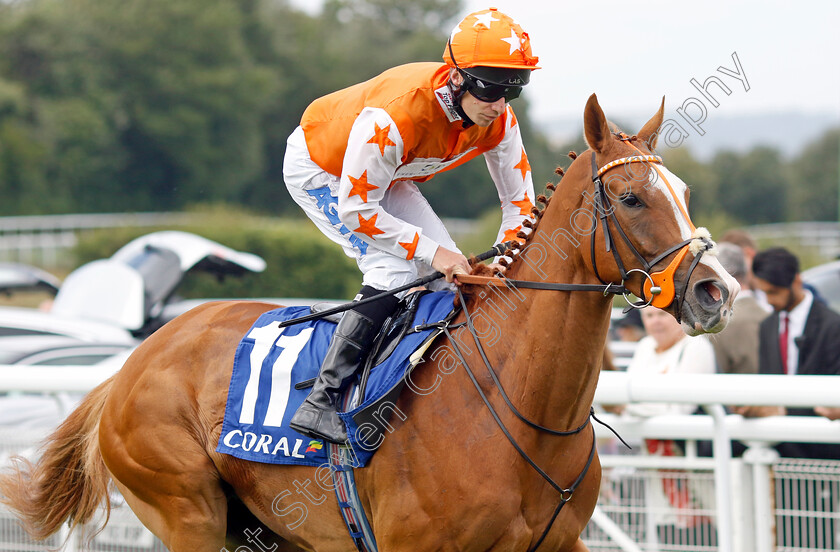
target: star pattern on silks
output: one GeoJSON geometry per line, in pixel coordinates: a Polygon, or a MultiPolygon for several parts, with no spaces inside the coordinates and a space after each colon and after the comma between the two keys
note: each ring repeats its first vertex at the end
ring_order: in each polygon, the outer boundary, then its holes
{"type": "Polygon", "coordinates": [[[348,198],[357,195],[361,198],[363,202],[367,203],[367,196],[368,192],[379,188],[378,187],[369,183],[367,179],[367,171],[364,171],[358,179],[348,175],[348,178],[352,184],[352,188],[348,195],[348,198]]]}
{"type": "Polygon", "coordinates": [[[388,136],[390,128],[390,124],[383,128],[380,128],[378,124],[374,123],[375,127],[374,136],[366,143],[378,145],[380,150],[380,155],[384,155],[385,146],[396,146],[396,143],[390,140],[388,136]]]}
{"type": "Polygon", "coordinates": [[[511,229],[509,229],[504,232],[504,240],[506,242],[515,240],[519,242],[523,241],[521,238],[517,237],[517,233],[522,229],[521,225],[511,229]]]}
{"type": "Polygon", "coordinates": [[[358,214],[359,227],[352,232],[364,234],[375,240],[375,235],[386,233],[385,232],[376,227],[376,221],[378,217],[378,214],[374,214],[370,219],[366,219],[360,214],[358,214]]]}
{"type": "Polygon", "coordinates": [[[516,169],[521,170],[523,182],[524,181],[528,172],[531,171],[531,167],[528,161],[526,153],[523,147],[521,154],[521,158],[519,162],[513,167],[516,169]]]}
{"type": "Polygon", "coordinates": [[[516,33],[512,28],[510,37],[501,39],[502,41],[507,42],[510,46],[510,50],[509,55],[512,55],[515,51],[520,50],[522,40],[516,33]]]}
{"type": "Polygon", "coordinates": [[[493,21],[499,21],[494,18],[494,13],[489,11],[486,13],[480,14],[476,16],[476,20],[473,24],[473,28],[474,27],[480,24],[484,26],[489,29],[493,21]]]}
{"type": "Polygon", "coordinates": [[[419,233],[416,232],[412,241],[413,242],[398,242],[400,246],[406,249],[407,253],[406,260],[410,260],[414,257],[417,246],[419,242],[419,233]]]}
{"type": "Polygon", "coordinates": [[[523,199],[518,201],[511,201],[512,204],[520,208],[520,215],[528,215],[531,213],[531,209],[535,206],[528,197],[527,191],[523,199]]]}
{"type": "Polygon", "coordinates": [[[507,108],[509,116],[509,123],[510,121],[509,128],[512,128],[511,129],[515,127],[517,123],[517,119],[512,109],[511,109],[509,105],[507,108]]]}

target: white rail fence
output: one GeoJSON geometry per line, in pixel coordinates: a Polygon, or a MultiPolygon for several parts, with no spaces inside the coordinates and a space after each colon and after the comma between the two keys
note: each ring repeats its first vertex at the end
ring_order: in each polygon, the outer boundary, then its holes
{"type": "MultiPolygon", "coordinates": [[[[44,266],[53,266],[63,252],[72,248],[78,242],[78,233],[85,230],[104,228],[163,226],[182,226],[195,220],[197,215],[165,212],[158,213],[73,214],[57,215],[0,217],[0,261],[12,261],[38,264],[44,266]]],[[[763,243],[784,243],[794,247],[814,247],[823,258],[830,259],[840,256],[840,224],[836,222],[797,222],[752,226],[746,230],[763,243]]],[[[474,221],[466,219],[446,219],[446,224],[453,236],[470,234],[475,228],[474,221]]]]}
{"type": "MultiPolygon", "coordinates": [[[[631,376],[621,372],[603,372],[596,395],[596,405],[638,402],[678,402],[704,405],[709,415],[659,417],[643,419],[598,414],[626,439],[638,443],[646,439],[686,439],[685,456],[651,456],[617,452],[612,434],[596,424],[604,476],[599,504],[583,538],[593,552],[640,551],[800,552],[837,549],[840,537],[840,462],[780,459],[770,445],[780,441],[840,444],[840,422],[821,418],[783,417],[748,419],[724,413],[724,405],[840,406],[840,378],[825,376],[794,376],[695,375],[631,376]],[[750,447],[740,459],[731,456],[730,440],[741,440],[750,447]],[[712,457],[697,456],[697,440],[713,441],[712,457]],[[669,489],[671,502],[662,503],[659,489],[669,489]],[[673,497],[686,499],[675,506],[673,497]]],[[[59,395],[87,391],[114,372],[83,367],[13,367],[0,366],[0,392],[33,392],[59,395]]],[[[142,528],[127,508],[118,508],[119,513],[100,537],[89,546],[79,539],[71,539],[63,550],[162,551],[162,545],[142,528]]],[[[39,551],[58,546],[60,539],[44,544],[28,540],[7,512],[0,511],[0,550],[39,551]]],[[[12,427],[0,433],[0,464],[5,464],[8,453],[32,447],[45,433],[23,435],[12,427]]]]}
{"type": "Polygon", "coordinates": [[[183,213],[165,213],[74,214],[62,215],[24,216],[0,217],[0,261],[19,262],[49,267],[56,266],[65,252],[73,248],[78,243],[78,233],[87,230],[109,228],[134,227],[182,226],[195,220],[195,215],[183,213]]]}
{"type": "Polygon", "coordinates": [[[757,240],[764,243],[784,244],[797,249],[803,247],[814,247],[823,258],[830,259],[837,258],[840,254],[840,222],[795,222],[793,223],[779,223],[763,225],[758,225],[747,228],[748,232],[757,240]]]}
{"type": "MultiPolygon", "coordinates": [[[[840,462],[780,459],[771,445],[778,442],[840,443],[840,421],[806,417],[772,417],[754,420],[725,414],[724,405],[840,406],[840,378],[829,376],[800,377],[751,375],[678,375],[632,376],[620,372],[603,373],[597,390],[595,404],[624,404],[634,402],[684,403],[702,405],[709,415],[656,417],[644,419],[602,415],[625,438],[640,443],[646,439],[687,440],[685,457],[601,455],[605,470],[604,495],[593,519],[599,531],[588,530],[591,550],[662,550],[748,552],[836,550],[840,542],[840,462]],[[713,441],[713,457],[697,457],[697,440],[713,441]],[[732,458],[731,440],[743,441],[749,447],[741,458],[732,458]],[[655,501],[656,496],[670,492],[669,501],[655,501]],[[600,532],[611,537],[592,544],[600,532]]],[[[599,438],[610,438],[610,434],[599,428],[599,438]]]]}

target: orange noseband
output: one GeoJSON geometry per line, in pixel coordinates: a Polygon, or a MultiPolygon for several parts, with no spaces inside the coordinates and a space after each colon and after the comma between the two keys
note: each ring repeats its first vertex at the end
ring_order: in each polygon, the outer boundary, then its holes
{"type": "MultiPolygon", "coordinates": [[[[677,310],[677,317],[679,321],[681,306],[690,277],[704,252],[713,249],[715,245],[705,228],[695,228],[688,214],[664,174],[653,164],[662,164],[660,156],[642,154],[638,149],[640,155],[622,158],[609,162],[598,170],[594,152],[592,156],[593,181],[596,185],[595,208],[603,223],[607,251],[612,251],[624,284],[632,272],[639,272],[644,276],[643,295],[648,298],[634,304],[628,298],[628,304],[639,309],[649,305],[659,308],[666,308],[676,300],[680,305],[677,310]],[[692,237],[666,250],[651,261],[647,261],[638,251],[621,227],[609,202],[601,176],[614,167],[633,163],[646,163],[655,171],[667,189],[692,232],[692,237]],[[644,268],[627,270],[613,244],[613,240],[607,218],[611,218],[617,232],[644,268]],[[689,252],[693,252],[694,258],[679,294],[675,280],[675,273],[689,252]],[[650,272],[654,267],[674,252],[678,253],[665,269],[657,272],[650,272]]],[[[593,238],[591,242],[592,254],[592,264],[597,276],[602,283],[607,283],[598,275],[593,238]]],[[[618,136],[623,140],[629,144],[629,138],[618,136]]]]}

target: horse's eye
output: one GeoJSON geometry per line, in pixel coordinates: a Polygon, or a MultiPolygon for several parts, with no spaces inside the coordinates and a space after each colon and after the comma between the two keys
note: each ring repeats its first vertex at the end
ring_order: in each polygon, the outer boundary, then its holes
{"type": "Polygon", "coordinates": [[[643,204],[634,193],[627,193],[620,196],[620,200],[624,205],[628,207],[635,208],[643,207],[643,204]]]}

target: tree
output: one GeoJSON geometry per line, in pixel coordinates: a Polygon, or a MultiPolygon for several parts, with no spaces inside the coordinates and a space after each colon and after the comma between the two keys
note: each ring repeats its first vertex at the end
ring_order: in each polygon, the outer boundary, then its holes
{"type": "Polygon", "coordinates": [[[838,197],[840,180],[840,127],[828,131],[819,138],[806,146],[804,150],[790,165],[790,210],[788,220],[797,221],[827,221],[838,220],[838,197]]]}
{"type": "MultiPolygon", "coordinates": [[[[311,17],[282,0],[28,0],[11,4],[0,3],[0,191],[4,192],[4,210],[16,214],[86,211],[175,210],[197,203],[223,201],[245,204],[263,213],[299,212],[284,189],[282,166],[286,139],[297,125],[306,106],[319,96],[364,80],[391,66],[413,61],[441,62],[446,40],[463,2],[440,0],[326,0],[321,14],[311,17]]],[[[498,210],[498,200],[483,162],[478,160],[439,175],[423,188],[441,216],[475,217],[487,209],[498,210]]],[[[528,119],[527,92],[515,105],[538,194],[547,181],[556,181],[554,169],[566,152],[553,150],[528,119]]]]}
{"type": "Polygon", "coordinates": [[[261,118],[275,86],[275,74],[253,61],[244,37],[246,19],[237,0],[137,0],[127,3],[114,0],[32,0],[18,6],[0,38],[1,74],[23,85],[30,100],[31,114],[42,146],[48,151],[45,176],[54,188],[70,196],[81,208],[92,210],[177,209],[192,201],[236,198],[244,184],[263,170],[261,118]]]}
{"type": "Polygon", "coordinates": [[[714,171],[707,165],[696,159],[688,148],[681,147],[663,151],[663,159],[669,170],[686,183],[690,191],[689,209],[692,217],[701,220],[720,211],[720,206],[717,201],[718,197],[717,182],[714,171]]]}
{"type": "Polygon", "coordinates": [[[788,183],[787,175],[778,151],[768,147],[757,147],[744,155],[728,152],[719,153],[713,159],[711,164],[715,177],[715,188],[718,192],[716,200],[725,213],[748,224],[757,224],[778,222],[786,219],[788,183]]]}
{"type": "Polygon", "coordinates": [[[88,0],[91,17],[97,21],[99,52],[109,67],[109,88],[118,94],[120,114],[124,117],[119,138],[129,157],[121,178],[124,187],[146,189],[145,201],[133,198],[149,208],[180,208],[188,201],[234,199],[246,182],[263,169],[260,118],[275,87],[273,72],[253,62],[243,38],[243,17],[236,2],[229,0],[135,0],[129,4],[115,0],[88,0]]]}
{"type": "Polygon", "coordinates": [[[45,180],[42,168],[46,157],[46,151],[38,140],[36,131],[28,117],[28,108],[24,88],[17,83],[8,81],[0,77],[0,194],[5,199],[0,204],[0,215],[16,215],[22,210],[37,213],[45,199],[54,197],[46,192],[45,180]]]}

